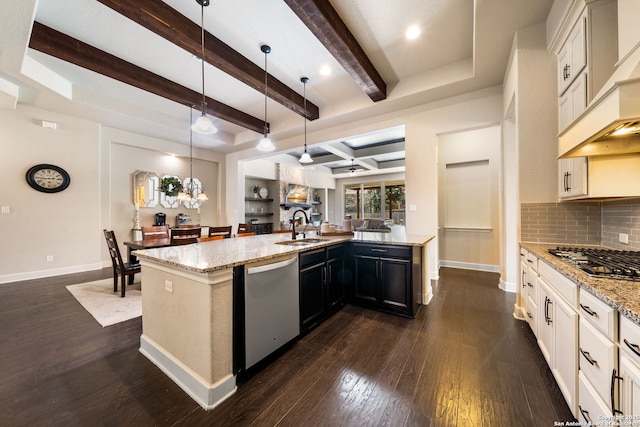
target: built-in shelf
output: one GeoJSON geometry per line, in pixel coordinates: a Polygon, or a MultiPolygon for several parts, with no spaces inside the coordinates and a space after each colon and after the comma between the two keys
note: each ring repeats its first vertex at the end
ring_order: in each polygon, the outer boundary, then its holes
{"type": "Polygon", "coordinates": [[[250,202],[252,201],[257,202],[271,202],[274,200],[271,198],[259,198],[249,197],[245,197],[245,201],[250,202]]]}

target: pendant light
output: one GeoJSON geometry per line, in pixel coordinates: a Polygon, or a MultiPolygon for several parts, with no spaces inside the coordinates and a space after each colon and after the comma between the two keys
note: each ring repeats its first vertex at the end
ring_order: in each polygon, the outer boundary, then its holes
{"type": "Polygon", "coordinates": [[[352,159],[351,162],[351,166],[348,170],[350,174],[355,175],[355,174],[357,171],[357,170],[354,164],[354,159],[352,159]]]}
{"type": "MultiPolygon", "coordinates": [[[[304,164],[308,164],[313,162],[313,160],[307,151],[307,132],[306,128],[307,122],[307,118],[303,116],[304,120],[304,152],[299,160],[300,163],[304,164]]],[[[304,109],[306,114],[307,105],[306,104],[306,85],[309,80],[307,77],[302,77],[301,82],[303,83],[304,91],[304,109]]]]}
{"type": "Polygon", "coordinates": [[[210,5],[210,0],[197,0],[195,1],[201,5],[201,66],[202,88],[202,93],[201,116],[191,125],[191,129],[195,132],[203,134],[212,134],[217,132],[217,129],[206,115],[205,79],[204,73],[205,53],[204,7],[210,5]]]}
{"type": "MultiPolygon", "coordinates": [[[[192,137],[192,131],[193,127],[190,127],[189,135],[190,151],[190,162],[189,183],[183,187],[182,191],[178,195],[178,200],[188,202],[192,202],[195,200],[200,201],[204,201],[208,200],[208,198],[204,191],[204,188],[195,184],[193,176],[193,157],[192,152],[193,148],[192,137]]],[[[193,113],[193,106],[190,109],[190,122],[192,121],[193,113]]]]}
{"type": "Polygon", "coordinates": [[[265,44],[261,46],[261,50],[264,54],[265,58],[265,89],[264,108],[265,112],[264,125],[264,131],[263,136],[259,142],[256,148],[261,151],[273,151],[275,147],[272,142],[268,137],[268,132],[267,111],[267,79],[268,75],[267,70],[267,56],[271,51],[271,47],[265,44]]]}

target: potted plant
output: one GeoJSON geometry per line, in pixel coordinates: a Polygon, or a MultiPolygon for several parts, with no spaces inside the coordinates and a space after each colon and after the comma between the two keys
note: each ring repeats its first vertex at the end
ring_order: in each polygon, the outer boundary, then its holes
{"type": "Polygon", "coordinates": [[[252,186],[252,190],[254,194],[254,197],[257,198],[259,197],[259,192],[261,187],[259,185],[255,184],[253,185],[252,186]]]}

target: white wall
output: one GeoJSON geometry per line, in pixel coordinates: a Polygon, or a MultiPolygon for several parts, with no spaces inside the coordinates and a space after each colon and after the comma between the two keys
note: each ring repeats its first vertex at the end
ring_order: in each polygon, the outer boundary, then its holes
{"type": "MultiPolygon", "coordinates": [[[[100,124],[18,104],[17,110],[0,110],[0,147],[2,151],[0,166],[11,185],[7,185],[0,193],[0,205],[10,207],[10,214],[0,215],[0,233],[3,243],[0,247],[0,283],[97,269],[110,265],[102,229],[114,229],[119,242],[130,240],[133,214],[131,174],[137,169],[154,171],[159,174],[173,173],[181,177],[188,176],[188,145],[149,137],[100,126],[100,124]],[[63,167],[71,175],[71,185],[65,191],[55,194],[40,193],[28,186],[24,178],[26,170],[37,163],[51,163],[63,167]],[[41,120],[56,122],[59,127],[55,130],[42,128],[41,120]],[[46,262],[47,255],[54,255],[54,262],[46,262]],[[175,153],[180,157],[172,158],[167,153],[175,153]]],[[[205,160],[194,160],[194,175],[201,179],[210,199],[202,208],[202,223],[208,225],[225,222],[223,212],[224,183],[221,178],[224,171],[222,155],[194,150],[194,157],[202,156],[205,160]]],[[[153,223],[153,214],[158,211],[165,211],[171,220],[177,211],[188,211],[183,208],[167,210],[159,207],[155,209],[141,209],[142,225],[153,223]]]]}

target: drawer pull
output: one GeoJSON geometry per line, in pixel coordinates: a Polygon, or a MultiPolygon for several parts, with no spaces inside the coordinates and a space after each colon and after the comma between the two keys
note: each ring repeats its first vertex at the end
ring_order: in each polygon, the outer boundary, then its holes
{"type": "Polygon", "coordinates": [[[533,319],[533,317],[531,313],[529,312],[527,312],[527,316],[531,319],[533,319]]]}
{"type": "Polygon", "coordinates": [[[533,261],[529,259],[527,259],[527,262],[532,263],[533,263],[533,261]]]}
{"type": "Polygon", "coordinates": [[[597,361],[593,359],[590,355],[590,353],[585,351],[580,348],[579,350],[580,352],[591,365],[594,366],[598,367],[598,365],[597,361]]]}
{"type": "Polygon", "coordinates": [[[630,343],[626,338],[622,339],[629,349],[633,351],[635,355],[640,357],[640,346],[636,345],[638,344],[630,343]]]}
{"type": "Polygon", "coordinates": [[[531,287],[532,288],[533,288],[533,284],[532,286],[531,282],[527,282],[527,286],[531,287]]]}
{"type": "Polygon", "coordinates": [[[593,425],[593,421],[591,419],[589,415],[589,412],[585,410],[579,405],[579,409],[581,414],[585,420],[588,424],[589,425],[593,425]]]}
{"type": "Polygon", "coordinates": [[[598,312],[594,312],[596,311],[591,310],[589,306],[586,306],[582,304],[580,304],[580,307],[588,314],[594,317],[599,317],[597,313],[598,312]]]}
{"type": "Polygon", "coordinates": [[[371,249],[372,252],[376,252],[385,253],[387,252],[387,250],[381,249],[371,249]]]}

